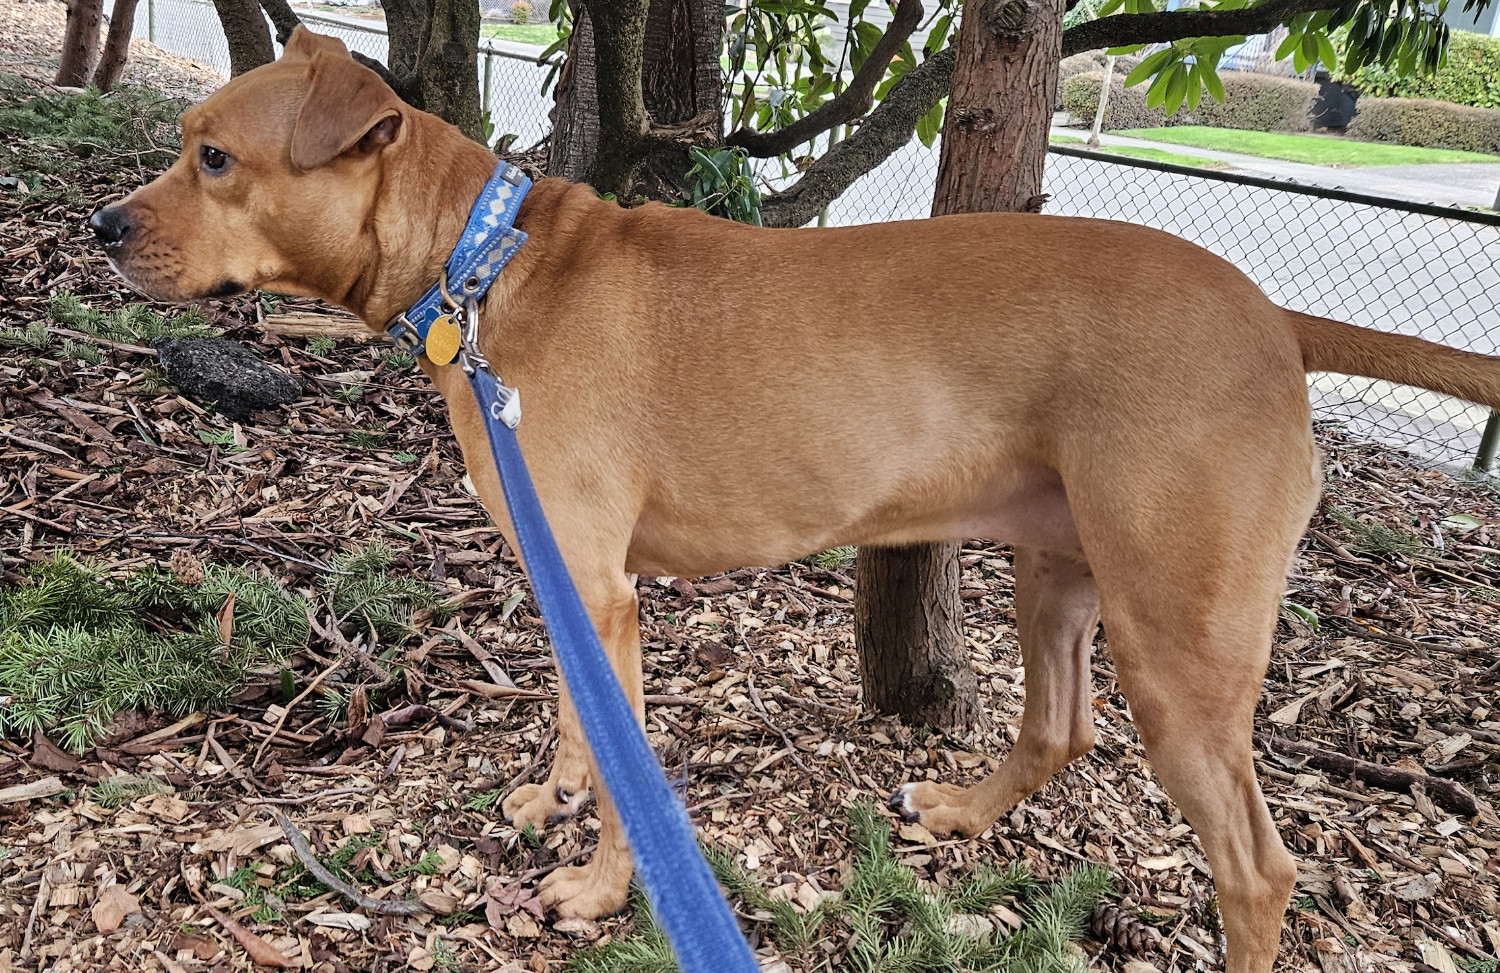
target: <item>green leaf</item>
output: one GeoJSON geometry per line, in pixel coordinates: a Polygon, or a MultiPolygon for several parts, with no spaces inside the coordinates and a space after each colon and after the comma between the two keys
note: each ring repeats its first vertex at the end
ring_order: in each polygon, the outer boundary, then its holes
{"type": "Polygon", "coordinates": [[[1275,59],[1279,61],[1291,55],[1294,50],[1302,43],[1302,34],[1294,31],[1289,33],[1288,35],[1277,48],[1275,54],[1275,59]]]}
{"type": "Polygon", "coordinates": [[[946,100],[941,100],[919,120],[916,126],[916,135],[925,147],[931,148],[942,131],[946,100]]]}
{"type": "Polygon", "coordinates": [[[1166,112],[1169,117],[1174,114],[1181,108],[1189,87],[1190,73],[1186,64],[1180,62],[1173,67],[1168,83],[1165,101],[1166,112]]]}
{"type": "Polygon", "coordinates": [[[1203,83],[1211,97],[1219,103],[1224,103],[1226,96],[1222,81],[1214,69],[1204,69],[1200,73],[1203,83]]]}
{"type": "Polygon", "coordinates": [[[1318,52],[1318,58],[1328,70],[1332,70],[1338,63],[1337,55],[1333,45],[1326,33],[1318,33],[1316,37],[1318,52]]]}
{"type": "Polygon", "coordinates": [[[1124,83],[1127,87],[1136,85],[1147,78],[1158,74],[1176,55],[1176,50],[1169,48],[1145,57],[1127,76],[1124,83]]]}
{"type": "Polygon", "coordinates": [[[1201,99],[1203,88],[1201,81],[1201,66],[1195,63],[1189,69],[1189,81],[1186,98],[1187,107],[1191,112],[1198,107],[1201,99]]]}

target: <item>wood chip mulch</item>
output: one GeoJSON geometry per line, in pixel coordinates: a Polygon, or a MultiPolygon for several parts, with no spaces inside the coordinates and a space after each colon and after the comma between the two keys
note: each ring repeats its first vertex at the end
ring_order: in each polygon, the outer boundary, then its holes
{"type": "MultiPolygon", "coordinates": [[[[309,304],[248,298],[204,307],[215,324],[302,380],[306,396],[287,409],[234,426],[167,387],[148,392],[156,359],[136,348],[109,348],[100,367],[55,354],[0,350],[0,545],[5,583],[57,547],[72,547],[123,571],[189,552],[203,561],[259,565],[295,587],[314,586],[330,556],[378,540],[397,553],[399,570],[426,579],[461,608],[447,627],[429,623],[405,648],[401,685],[384,688],[378,710],[329,719],[311,699],[286,711],[275,671],[256,678],[229,708],[174,725],[161,714],[131,714],[88,754],[66,755],[45,738],[0,740],[0,970],[228,971],[253,969],[252,957],[317,970],[559,970],[582,943],[630,931],[630,915],[562,926],[534,913],[529,890],[546,871],[582,856],[599,824],[590,815],[547,832],[538,848],[498,819],[498,799],[548,760],[557,676],[515,560],[471,493],[439,399],[415,369],[395,366],[379,346],[348,336],[323,355],[311,350],[307,328],[349,334],[344,322],[309,304]],[[282,813],[322,856],[344,847],[381,899],[418,898],[432,910],[417,916],[373,916],[330,892],[306,900],[284,892],[276,879],[298,857],[274,813],[282,813]],[[98,782],[125,774],[154,776],[160,790],[109,809],[92,799],[98,782]],[[274,920],[226,881],[250,868],[274,920]]],[[[1491,806],[1500,793],[1500,662],[1500,497],[1488,482],[1459,478],[1323,428],[1328,494],[1293,568],[1258,720],[1262,788],[1302,871],[1282,939],[1281,969],[1491,972],[1500,941],[1500,828],[1491,806]],[[1377,550],[1378,525],[1421,542],[1415,550],[1377,550]]],[[[989,719],[963,739],[922,733],[861,709],[851,621],[852,569],[795,564],[696,581],[641,579],[650,736],[710,842],[734,849],[754,876],[807,907],[838,886],[848,855],[843,804],[882,797],[908,779],[975,780],[1009,750],[1024,695],[1012,608],[1011,558],[1003,548],[971,543],[962,552],[966,633],[989,719]]],[[[937,840],[914,825],[899,829],[901,858],[940,885],[978,862],[1024,862],[1049,877],[1085,859],[1107,863],[1118,875],[1122,913],[1154,924],[1166,948],[1136,957],[1114,943],[1092,943],[1096,963],[1122,968],[1213,969],[1223,964],[1211,879],[1199,844],[1146,765],[1103,639],[1094,661],[1098,746],[976,841],[937,840]]],[[[129,301],[93,249],[84,220],[120,186],[101,173],[84,209],[0,195],[0,327],[45,321],[48,298],[65,290],[106,311],[129,301]]],[[[328,631],[290,662],[300,687],[322,672],[347,691],[373,681],[328,631]]],[[[32,1],[3,7],[5,69],[29,55],[15,15],[60,7],[32,1]]]]}

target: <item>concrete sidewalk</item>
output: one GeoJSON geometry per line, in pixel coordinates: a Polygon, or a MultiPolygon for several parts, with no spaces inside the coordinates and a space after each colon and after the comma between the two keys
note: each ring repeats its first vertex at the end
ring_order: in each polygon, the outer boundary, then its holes
{"type": "MultiPolygon", "coordinates": [[[[1148,148],[1225,163],[1235,172],[1265,178],[1444,206],[1492,208],[1500,187],[1500,159],[1493,163],[1414,165],[1340,169],[1106,134],[1100,136],[1100,145],[1148,148]]],[[[1051,133],[1076,138],[1087,138],[1089,130],[1067,127],[1054,123],[1051,133]]]]}

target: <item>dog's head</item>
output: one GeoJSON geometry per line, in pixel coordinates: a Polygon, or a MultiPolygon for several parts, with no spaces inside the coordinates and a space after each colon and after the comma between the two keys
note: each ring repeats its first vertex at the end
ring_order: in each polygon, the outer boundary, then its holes
{"type": "Polygon", "coordinates": [[[373,71],[353,61],[341,41],[296,28],[280,61],[243,74],[182,116],[182,154],[165,174],[121,201],[95,213],[89,221],[117,272],[147,295],[163,301],[227,296],[260,287],[338,300],[352,288],[359,273],[386,154],[404,140],[410,108],[373,71]]]}

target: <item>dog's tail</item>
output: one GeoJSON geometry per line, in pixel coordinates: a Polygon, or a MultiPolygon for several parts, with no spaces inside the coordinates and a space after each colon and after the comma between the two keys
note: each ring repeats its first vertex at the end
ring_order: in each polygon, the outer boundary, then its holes
{"type": "Polygon", "coordinates": [[[1500,409],[1500,358],[1462,351],[1418,338],[1368,329],[1329,319],[1288,311],[1308,371],[1326,371],[1380,379],[1439,392],[1500,409]]]}

